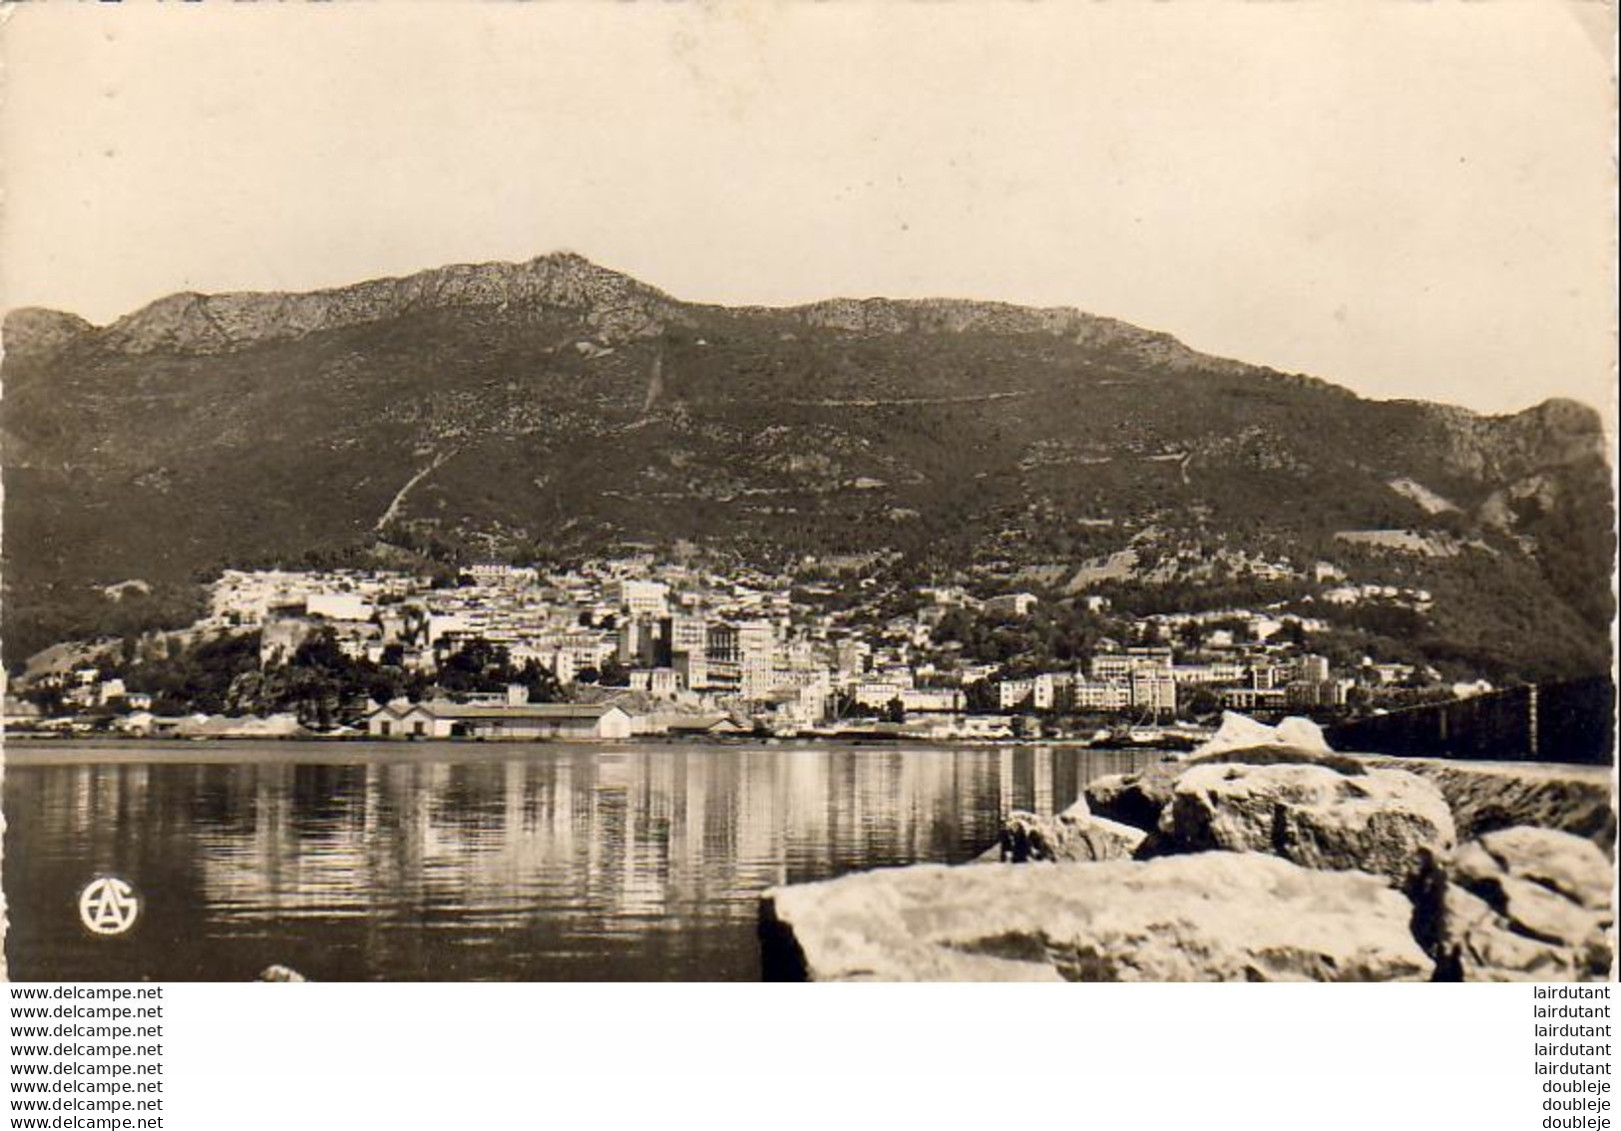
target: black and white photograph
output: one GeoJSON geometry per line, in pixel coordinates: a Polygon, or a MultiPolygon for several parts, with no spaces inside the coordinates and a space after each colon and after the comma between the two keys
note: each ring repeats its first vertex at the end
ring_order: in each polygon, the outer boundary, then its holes
{"type": "Polygon", "coordinates": [[[1614,6],[1605,3],[889,4],[24,4],[0,6],[0,406],[5,978],[17,982],[1599,982],[1614,973],[1616,412],[1614,6]]]}

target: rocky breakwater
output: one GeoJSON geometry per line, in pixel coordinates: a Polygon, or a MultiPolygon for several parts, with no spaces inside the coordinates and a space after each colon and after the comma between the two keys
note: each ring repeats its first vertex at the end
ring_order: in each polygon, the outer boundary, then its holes
{"type": "Polygon", "coordinates": [[[1613,864],[1590,838],[1542,824],[1565,813],[1542,787],[1516,790],[1492,781],[1490,829],[1475,821],[1478,805],[1461,821],[1449,800],[1466,795],[1429,774],[1320,750],[1271,745],[1216,753],[1091,782],[1082,801],[1054,818],[1015,812],[1004,825],[1000,842],[973,867],[917,866],[772,889],[761,902],[761,936],[768,977],[820,980],[1576,980],[1606,976],[1611,960],[1613,864]]]}
{"type": "Polygon", "coordinates": [[[1469,839],[1499,829],[1520,825],[1556,829],[1587,839],[1613,859],[1617,833],[1610,767],[1548,763],[1510,763],[1451,761],[1442,759],[1369,757],[1362,761],[1369,767],[1398,769],[1419,775],[1435,783],[1452,809],[1461,839],[1469,839]]]}

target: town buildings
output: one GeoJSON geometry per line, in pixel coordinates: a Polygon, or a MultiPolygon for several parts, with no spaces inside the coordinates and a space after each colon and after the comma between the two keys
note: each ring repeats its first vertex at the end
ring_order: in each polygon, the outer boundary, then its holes
{"type": "MultiPolygon", "coordinates": [[[[193,638],[256,632],[262,671],[293,663],[306,646],[330,644],[350,660],[411,675],[430,688],[473,649],[498,650],[513,670],[545,671],[571,702],[547,703],[429,694],[425,702],[374,704],[366,718],[349,717],[374,737],[606,737],[679,729],[679,721],[705,717],[781,734],[898,724],[958,736],[998,733],[1012,715],[1158,721],[1227,709],[1256,713],[1344,711],[1354,687],[1399,688],[1424,675],[1408,665],[1369,661],[1355,672],[1336,672],[1326,657],[1285,640],[1321,630],[1321,622],[1268,609],[1181,613],[1132,618],[1112,613],[1107,599],[1081,594],[1066,603],[1111,633],[1094,632],[1087,653],[1068,663],[1035,664],[1023,656],[992,662],[942,635],[969,617],[1014,634],[1060,607],[1026,592],[992,592],[980,598],[956,584],[879,595],[861,580],[847,587],[796,585],[795,578],[741,567],[724,573],[643,558],[585,562],[555,574],[493,562],[475,563],[454,584],[387,570],[227,571],[211,586],[208,617],[188,630],[193,638]],[[616,712],[582,698],[623,699],[616,712]],[[880,595],[888,601],[882,617],[871,614],[880,595]]],[[[61,689],[71,707],[149,710],[152,698],[132,671],[125,687],[90,668],[67,677],[61,689]]]]}

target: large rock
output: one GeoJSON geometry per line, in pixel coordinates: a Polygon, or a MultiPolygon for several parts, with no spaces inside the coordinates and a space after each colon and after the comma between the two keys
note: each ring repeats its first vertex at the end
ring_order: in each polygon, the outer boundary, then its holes
{"type": "Polygon", "coordinates": [[[1271,856],[1210,853],[1193,856],[1033,867],[1002,865],[962,868],[927,865],[855,874],[832,881],[775,888],[762,897],[761,934],[767,977],[816,980],[1289,981],[1428,980],[1434,966],[1409,932],[1411,905],[1381,878],[1360,873],[1312,871],[1271,856]]]}
{"type": "Polygon", "coordinates": [[[1083,862],[1131,858],[1147,836],[1138,828],[1091,815],[1084,800],[1052,818],[1015,810],[1004,822],[996,852],[998,861],[1012,863],[1041,862],[1083,862]]]}
{"type": "Polygon", "coordinates": [[[1192,766],[1176,781],[1170,806],[1162,813],[1161,832],[1169,851],[1194,852],[1213,850],[1270,853],[1307,867],[1331,870],[1359,870],[1385,876],[1398,885],[1406,885],[1416,874],[1423,852],[1442,854],[1456,841],[1452,816],[1438,789],[1424,779],[1397,771],[1377,770],[1351,777],[1324,766],[1303,764],[1213,764],[1192,766]]]}
{"type": "MultiPolygon", "coordinates": [[[[1541,828],[1517,827],[1490,833],[1457,849],[1447,868],[1451,882],[1446,886],[1435,953],[1444,976],[1469,980],[1569,980],[1607,976],[1613,953],[1612,866],[1590,841],[1570,834],[1541,828]]],[[[1431,913],[1420,900],[1421,912],[1431,913]]]]}
{"type": "Polygon", "coordinates": [[[1220,724],[1215,733],[1192,752],[1194,758],[1213,758],[1225,753],[1263,746],[1283,746],[1323,753],[1331,753],[1323,732],[1315,722],[1299,716],[1288,717],[1275,726],[1268,725],[1236,712],[1224,710],[1220,724]]]}
{"type": "Polygon", "coordinates": [[[1493,763],[1372,756],[1360,756],[1372,768],[1396,768],[1422,776],[1438,785],[1452,810],[1460,839],[1468,839],[1511,826],[1537,826],[1564,831],[1589,839],[1613,859],[1618,828],[1611,793],[1610,767],[1531,763],[1493,763]]]}
{"type": "MultiPolygon", "coordinates": [[[[1514,878],[1533,882],[1589,909],[1607,911],[1611,909],[1615,882],[1615,867],[1590,841],[1556,830],[1521,826],[1486,833],[1465,848],[1478,848],[1495,866],[1494,871],[1514,878]]],[[[1476,870],[1468,873],[1471,878],[1482,876],[1483,872],[1476,870]]],[[[1459,872],[1464,872],[1461,850],[1459,872]]]]}
{"type": "MultiPolygon", "coordinates": [[[[1364,760],[1358,757],[1335,754],[1331,751],[1271,743],[1235,748],[1224,746],[1176,760],[1153,764],[1136,773],[1109,775],[1092,780],[1084,787],[1084,799],[1093,814],[1139,828],[1151,833],[1158,831],[1161,814],[1172,798],[1176,781],[1192,766],[1212,764],[1247,764],[1252,765],[1297,764],[1322,765],[1348,776],[1356,776],[1367,772],[1364,760]]],[[[1260,728],[1270,733],[1273,728],[1260,728]]]]}
{"type": "Polygon", "coordinates": [[[1092,780],[1084,788],[1084,798],[1092,814],[1138,828],[1150,833],[1157,830],[1161,812],[1170,801],[1176,780],[1187,768],[1181,761],[1155,763],[1136,773],[1109,775],[1092,780]]]}
{"type": "Polygon", "coordinates": [[[1589,956],[1572,948],[1556,946],[1520,934],[1484,900],[1455,885],[1448,886],[1445,896],[1445,919],[1437,957],[1439,976],[1447,980],[1500,982],[1513,981],[1558,982],[1580,981],[1605,971],[1589,971],[1589,956]]]}
{"type": "Polygon", "coordinates": [[[308,981],[305,977],[293,968],[278,963],[270,965],[260,972],[256,980],[263,982],[288,983],[302,983],[308,981]]]}

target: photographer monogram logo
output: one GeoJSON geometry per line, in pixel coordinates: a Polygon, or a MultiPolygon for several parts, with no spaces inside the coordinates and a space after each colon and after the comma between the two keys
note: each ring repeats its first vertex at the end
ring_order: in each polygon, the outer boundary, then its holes
{"type": "Polygon", "coordinates": [[[81,919],[87,929],[96,935],[113,936],[125,934],[133,927],[139,914],[140,901],[131,884],[117,877],[103,876],[92,881],[81,891],[78,903],[81,919]]]}

